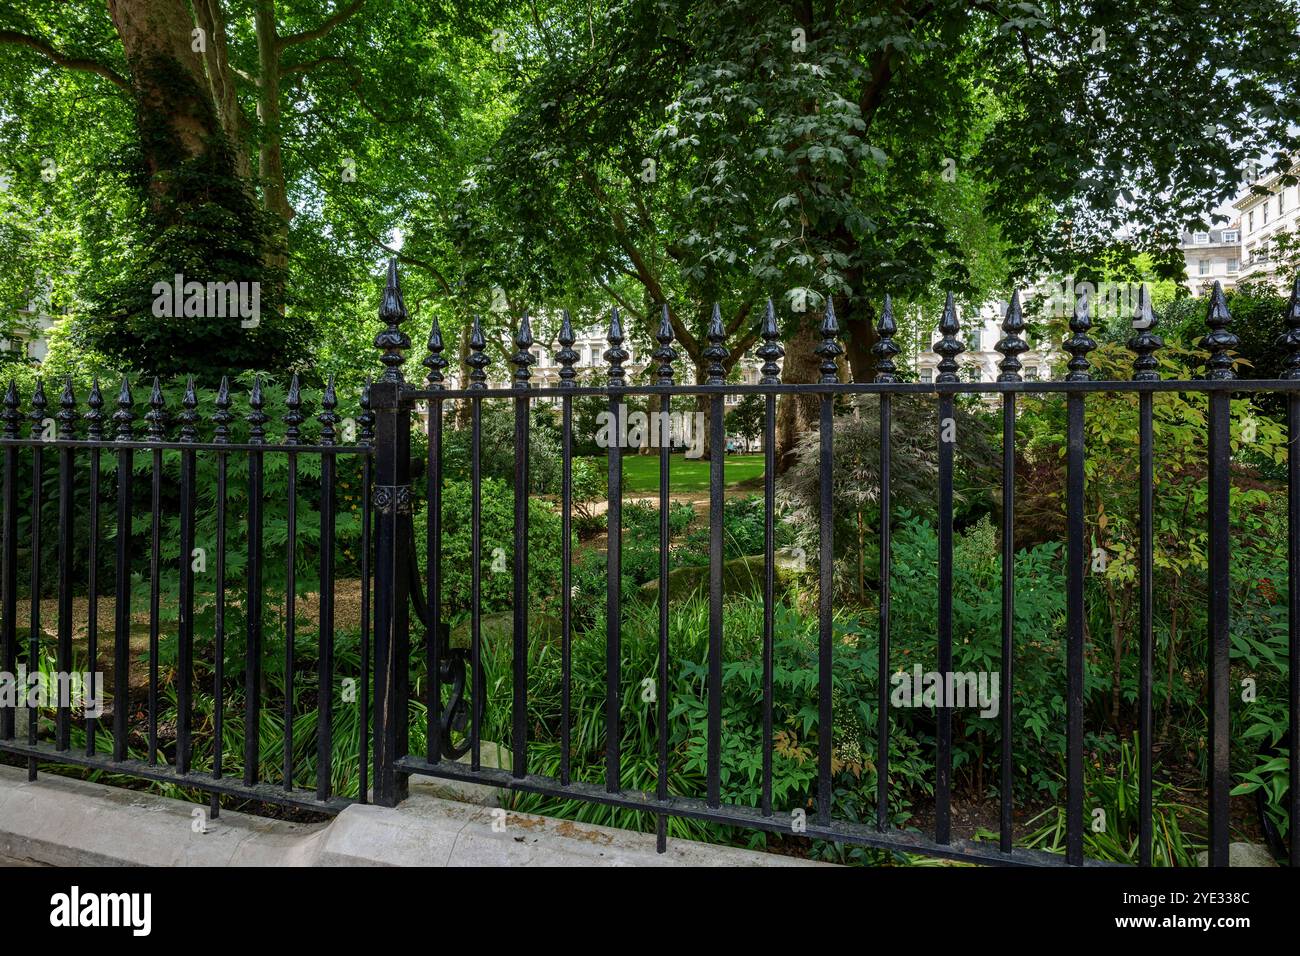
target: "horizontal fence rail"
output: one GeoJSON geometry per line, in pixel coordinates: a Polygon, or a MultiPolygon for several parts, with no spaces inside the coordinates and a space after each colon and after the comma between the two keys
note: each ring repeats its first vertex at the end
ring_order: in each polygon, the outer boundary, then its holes
{"type": "MultiPolygon", "coordinates": [[[[653,813],[662,851],[669,815],[771,832],[791,832],[790,815],[773,805],[774,436],[776,396],[809,396],[817,400],[821,499],[816,699],[819,718],[814,808],[799,834],[880,849],[976,862],[1027,865],[1096,865],[1084,855],[1084,778],[1085,570],[1090,557],[1085,535],[1086,397],[1136,394],[1139,403],[1140,491],[1139,862],[1152,864],[1153,720],[1153,398],[1160,392],[1204,393],[1208,396],[1209,672],[1206,800],[1210,865],[1227,866],[1229,839],[1229,598],[1230,397],[1234,394],[1284,393],[1291,421],[1290,457],[1289,720],[1291,740],[1300,739],[1298,580],[1300,576],[1300,461],[1300,281],[1289,310],[1291,364],[1281,380],[1238,380],[1231,355],[1237,345],[1222,290],[1215,286],[1203,346],[1209,352],[1204,379],[1160,380],[1154,355],[1162,345],[1145,288],[1139,298],[1129,348],[1135,358],[1131,380],[1094,379],[1088,355],[1094,349],[1088,296],[1081,295],[1069,324],[1067,375],[1063,381],[1023,381],[1018,356],[1028,349],[1019,295],[1012,295],[996,350],[1003,356],[997,382],[961,382],[956,358],[965,350],[953,297],[949,295],[933,349],[941,358],[934,383],[899,382],[895,320],[888,297],[878,321],[874,382],[841,382],[837,320],[828,301],[817,349],[821,375],[815,383],[783,383],[778,362],[784,355],[771,303],[759,327],[762,373],[758,384],[726,383],[727,339],[716,307],[708,332],[704,382],[674,382],[674,336],[666,309],[644,385],[627,382],[620,316],[611,314],[604,384],[577,385],[573,329],[566,313],[558,340],[559,386],[538,388],[530,380],[532,334],[526,316],[518,326],[512,386],[488,388],[486,338],[476,318],[469,339],[469,384],[450,388],[437,321],[429,337],[424,384],[407,383],[400,371],[410,346],[395,265],[391,265],[377,346],[384,351],[378,451],[379,484],[396,483],[390,499],[409,502],[409,423],[417,402],[428,406],[429,440],[425,476],[431,519],[427,525],[428,573],[408,572],[403,529],[412,509],[380,507],[376,607],[376,802],[391,806],[402,799],[412,773],[653,813]],[[621,673],[622,450],[613,441],[608,450],[605,766],[603,783],[575,780],[572,774],[572,472],[574,399],[607,396],[613,409],[626,396],[658,396],[665,411],[676,396],[705,397],[711,410],[707,672],[706,783],[703,796],[673,795],[668,780],[669,647],[668,642],[669,450],[659,449],[659,542],[658,767],[653,788],[628,789],[621,774],[620,703],[628,675],[621,673]],[[933,829],[925,835],[891,826],[889,811],[889,700],[891,601],[891,410],[894,397],[933,398],[937,414],[939,556],[935,627],[940,672],[953,667],[953,440],[943,433],[957,397],[978,395],[1000,401],[1002,414],[1001,655],[998,839],[986,843],[953,837],[951,818],[952,707],[937,707],[933,829]],[[1014,847],[1013,654],[1023,635],[1015,630],[1015,426],[1018,395],[1063,395],[1066,405],[1066,841],[1063,855],[1014,847]],[[876,805],[870,823],[835,817],[832,791],[831,732],[834,717],[831,488],[835,463],[833,407],[838,397],[877,395],[880,403],[880,571],[876,805]],[[762,786],[756,806],[725,804],[720,798],[723,655],[722,462],[724,397],[755,394],[764,398],[765,510],[762,653],[762,786]],[[406,752],[409,648],[404,593],[411,587],[427,610],[425,667],[436,675],[449,648],[440,638],[444,408],[451,402],[468,402],[473,432],[471,448],[472,548],[469,675],[456,687],[472,697],[464,746],[473,755],[467,765],[433,741],[449,740],[438,680],[429,679],[427,753],[406,752]],[[559,505],[562,515],[560,752],[558,777],[532,773],[529,764],[527,566],[528,402],[540,398],[559,398],[564,470],[559,505]],[[483,625],[480,610],[481,417],[484,401],[514,402],[516,456],[510,769],[482,765],[483,625]]],[[[1293,834],[1300,818],[1295,761],[1287,806],[1293,834]]]]}
{"type": "MultiPolygon", "coordinates": [[[[0,752],[26,758],[31,780],[42,763],[78,767],[210,794],[211,817],[219,815],[221,796],[334,813],[352,801],[333,792],[330,756],[334,746],[333,702],[339,686],[332,655],[335,639],[334,598],[338,460],[357,460],[361,492],[360,553],[362,596],[360,670],[359,760],[363,769],[369,760],[368,706],[369,568],[374,420],[365,389],[346,444],[339,444],[337,399],[332,378],[323,391],[313,442],[303,441],[304,407],[297,375],[288,387],[278,440],[268,440],[263,382],[259,375],[247,395],[247,441],[234,441],[231,386],[223,377],[210,415],[211,433],[201,441],[199,399],[191,376],[172,421],[158,379],[154,380],[140,437],[131,385],[124,378],[110,416],[97,379],[82,414],[69,377],[53,415],[40,379],[31,398],[28,436],[19,431],[24,412],[12,381],[3,402],[3,542],[0,546],[0,668],[13,680],[21,663],[27,674],[52,673],[52,688],[74,673],[74,661],[85,660],[91,681],[78,700],[57,696],[52,740],[40,708],[22,685],[19,706],[0,707],[0,752]],[[320,470],[312,484],[318,516],[319,627],[312,636],[318,657],[315,786],[303,786],[298,766],[306,750],[294,737],[303,720],[294,708],[299,526],[305,460],[314,458],[320,470]],[[273,561],[286,571],[277,636],[283,645],[279,780],[264,780],[268,705],[265,567],[273,561]],[[43,533],[51,518],[42,496],[51,472],[56,476],[57,631],[52,662],[42,619],[43,575],[50,548],[43,533]],[[288,508],[282,554],[271,549],[266,526],[267,467],[279,473],[282,462],[286,475],[288,508]],[[240,529],[246,538],[244,588],[235,586],[229,537],[240,529]],[[109,654],[101,652],[98,614],[112,584],[113,622],[109,654]],[[85,651],[74,653],[76,593],[80,582],[86,604],[85,651]],[[132,676],[147,671],[143,711],[133,714],[132,676]],[[140,612],[147,613],[148,646],[144,654],[132,641],[140,612]],[[246,477],[242,513],[237,513],[231,466],[246,477]],[[132,608],[137,574],[147,585],[147,607],[132,608]],[[24,647],[17,612],[23,596],[31,607],[24,647]],[[110,533],[116,567],[106,582],[102,560],[110,533]],[[101,686],[100,662],[112,659],[112,685],[101,686]],[[179,542],[164,539],[164,522],[177,518],[179,542]],[[207,688],[195,685],[196,662],[212,675],[207,688]],[[173,623],[164,612],[174,575],[176,585],[173,623]],[[242,713],[234,714],[230,692],[242,686],[242,713]],[[205,739],[203,767],[195,766],[196,736],[205,739]],[[213,534],[198,547],[197,526],[202,518],[213,534]],[[238,684],[228,682],[227,663],[239,661],[238,684]],[[232,717],[243,743],[232,747],[228,739],[232,717]],[[19,568],[29,567],[28,588],[20,595],[19,568]],[[26,733],[16,734],[16,711],[25,713],[26,733]],[[229,775],[232,754],[243,756],[237,776],[229,775]],[[232,612],[242,619],[242,633],[229,625],[232,612]],[[206,615],[202,632],[196,628],[196,608],[206,615]],[[211,582],[200,595],[196,578],[211,582]]],[[[359,797],[367,796],[364,770],[359,797]]]]}

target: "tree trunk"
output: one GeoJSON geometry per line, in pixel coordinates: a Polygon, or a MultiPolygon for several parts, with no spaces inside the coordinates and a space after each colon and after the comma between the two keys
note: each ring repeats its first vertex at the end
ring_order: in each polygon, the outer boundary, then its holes
{"type": "Polygon", "coordinates": [[[252,181],[252,170],[245,144],[249,137],[249,125],[238,100],[234,72],[229,63],[225,19],[220,0],[195,0],[193,5],[195,19],[205,35],[204,47],[200,52],[205,64],[209,93],[216,108],[221,126],[236,152],[237,172],[242,179],[252,181]]]}
{"type": "MultiPolygon", "coordinates": [[[[710,396],[702,394],[694,395],[698,426],[702,431],[702,445],[703,451],[702,460],[710,460],[712,454],[711,431],[710,396]]],[[[695,372],[694,383],[698,385],[704,384],[707,379],[707,362],[696,358],[694,368],[695,372]]]]}
{"type": "Polygon", "coordinates": [[[274,240],[267,250],[267,265],[282,269],[287,262],[288,230],[294,211],[288,202],[283,165],[280,90],[280,55],[276,24],[274,0],[257,0],[255,16],[260,82],[257,112],[260,126],[259,175],[262,185],[264,207],[277,216],[274,240]]]}
{"type": "MultiPolygon", "coordinates": [[[[778,473],[783,473],[791,464],[793,450],[800,436],[819,424],[819,398],[815,395],[782,395],[778,401],[775,453],[778,473]]],[[[819,376],[820,359],[814,350],[821,341],[819,331],[821,313],[809,314],[785,346],[785,356],[782,369],[782,382],[792,384],[815,383],[819,376]]]]}
{"type": "Polygon", "coordinates": [[[854,382],[869,382],[873,380],[876,368],[876,357],[871,350],[879,339],[875,329],[876,310],[869,302],[861,301],[855,303],[846,297],[837,297],[834,304],[841,319],[845,357],[854,382]]]}
{"type": "MultiPolygon", "coordinates": [[[[468,362],[470,352],[469,343],[471,328],[468,322],[462,329],[459,339],[457,353],[457,362],[459,370],[459,380],[456,387],[463,389],[468,387],[471,368],[468,362]]],[[[471,402],[466,399],[461,399],[456,403],[455,418],[455,428],[464,429],[470,427],[471,421],[471,402]]]]}
{"type": "Polygon", "coordinates": [[[131,76],[145,166],[148,174],[151,212],[168,225],[180,218],[171,206],[176,180],[170,175],[188,161],[207,156],[224,138],[200,54],[193,50],[193,22],[184,0],[108,0],[108,10],[124,48],[131,76]]]}

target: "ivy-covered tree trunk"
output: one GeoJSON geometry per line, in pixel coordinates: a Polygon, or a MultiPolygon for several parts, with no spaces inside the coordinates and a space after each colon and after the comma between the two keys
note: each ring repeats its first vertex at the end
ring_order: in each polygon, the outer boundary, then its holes
{"type": "Polygon", "coordinates": [[[152,215],[174,222],[184,213],[184,204],[176,193],[184,184],[176,175],[183,165],[207,158],[225,139],[211,95],[188,7],[180,0],[108,0],[110,16],[122,42],[128,65],[140,137],[141,153],[152,215]]]}
{"type": "MultiPolygon", "coordinates": [[[[226,91],[230,76],[213,76],[204,64],[218,38],[196,25],[185,0],[108,0],[109,13],[125,52],[138,136],[137,156],[128,160],[141,200],[141,217],[123,269],[95,291],[89,311],[75,333],[85,344],[135,370],[167,376],[193,372],[202,384],[214,385],[221,375],[249,368],[285,368],[302,352],[303,333],[285,325],[279,304],[283,262],[267,261],[277,234],[261,206],[239,138],[229,135],[239,121],[233,92],[226,91]]],[[[229,67],[220,56],[213,69],[229,67]]],[[[209,9],[206,23],[217,24],[209,9]]]]}

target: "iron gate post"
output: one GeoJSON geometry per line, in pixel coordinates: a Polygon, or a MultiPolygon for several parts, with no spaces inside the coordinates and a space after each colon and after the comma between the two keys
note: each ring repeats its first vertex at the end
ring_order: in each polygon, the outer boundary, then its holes
{"type": "Polygon", "coordinates": [[[409,774],[397,770],[396,762],[407,755],[408,741],[410,581],[409,577],[410,541],[405,526],[412,513],[410,454],[410,420],[414,402],[403,394],[405,382],[400,368],[412,343],[399,326],[407,319],[394,258],[389,263],[387,281],[379,315],[388,327],[376,336],[374,345],[383,351],[384,375],[370,388],[370,409],[375,418],[375,481],[372,498],[376,523],[375,541],[373,747],[373,798],[376,805],[393,807],[407,796],[409,774]]]}
{"type": "Polygon", "coordinates": [[[407,796],[407,775],[395,770],[395,761],[407,753],[408,733],[406,714],[409,692],[409,613],[408,538],[402,526],[411,514],[410,458],[410,413],[401,396],[401,382],[380,381],[374,383],[371,390],[372,409],[376,416],[376,479],[373,500],[377,523],[376,536],[374,602],[375,614],[373,746],[374,762],[374,802],[383,806],[394,806],[407,796]]]}

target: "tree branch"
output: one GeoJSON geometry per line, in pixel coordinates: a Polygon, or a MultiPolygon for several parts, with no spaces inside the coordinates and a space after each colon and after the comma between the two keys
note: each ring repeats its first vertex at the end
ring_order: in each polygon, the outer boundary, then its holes
{"type": "Polygon", "coordinates": [[[639,325],[643,320],[643,316],[630,303],[602,278],[597,277],[596,281],[620,306],[628,316],[629,314],[639,325]]]}
{"type": "Polygon", "coordinates": [[[93,73],[107,80],[126,92],[131,92],[131,85],[127,80],[111,68],[95,60],[69,56],[59,51],[42,39],[8,30],[0,30],[0,42],[26,47],[40,53],[55,64],[67,69],[93,73]]]}
{"type": "Polygon", "coordinates": [[[321,66],[336,65],[343,67],[347,74],[347,82],[361,107],[378,122],[391,125],[413,122],[414,117],[392,116],[386,115],[373,106],[362,89],[362,84],[365,78],[356,65],[344,57],[335,55],[327,55],[299,63],[281,67],[281,77],[293,74],[306,74],[321,66]]]}
{"type": "Polygon", "coordinates": [[[353,16],[364,6],[366,0],[355,0],[350,5],[338,11],[324,21],[317,27],[311,30],[277,38],[277,48],[282,49],[290,46],[313,41],[327,36],[333,29],[353,16]]]}
{"type": "Polygon", "coordinates": [[[409,265],[424,269],[431,274],[443,289],[446,294],[450,296],[453,290],[448,281],[440,271],[434,265],[427,261],[407,254],[376,239],[375,242],[377,246],[388,254],[398,259],[402,264],[409,265]]]}

